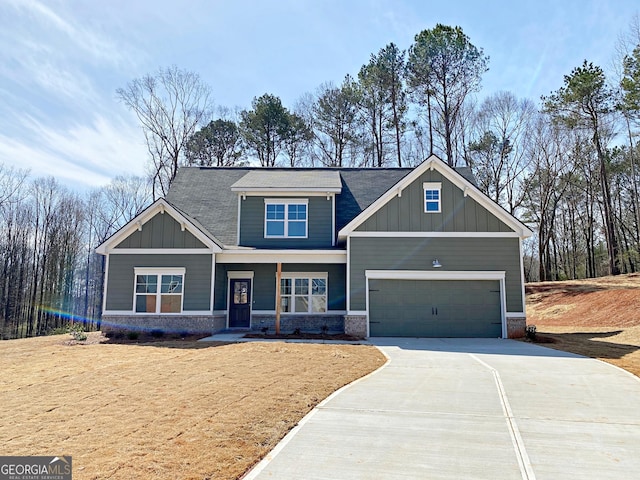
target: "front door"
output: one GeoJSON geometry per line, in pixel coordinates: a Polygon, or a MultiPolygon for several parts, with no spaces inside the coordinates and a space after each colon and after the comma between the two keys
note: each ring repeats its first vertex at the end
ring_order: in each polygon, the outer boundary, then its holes
{"type": "Polygon", "coordinates": [[[251,279],[230,279],[230,286],[229,313],[229,328],[250,328],[251,304],[251,279]]]}

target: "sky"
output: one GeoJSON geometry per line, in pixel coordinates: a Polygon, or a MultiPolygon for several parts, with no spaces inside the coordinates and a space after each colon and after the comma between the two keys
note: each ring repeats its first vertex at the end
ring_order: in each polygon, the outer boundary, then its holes
{"type": "Polygon", "coordinates": [[[518,97],[535,100],[562,86],[564,76],[587,60],[610,70],[618,36],[627,31],[640,6],[637,0],[436,1],[428,0],[11,0],[0,0],[0,166],[28,169],[33,177],[50,175],[69,188],[80,191],[107,184],[115,175],[144,174],[148,159],[143,135],[135,115],[118,101],[115,91],[135,79],[173,65],[198,74],[203,82],[210,86],[216,106],[248,109],[253,98],[266,93],[277,95],[290,110],[303,94],[314,91],[324,82],[340,83],[346,74],[355,75],[372,55],[392,41],[401,49],[409,49],[416,34],[439,23],[461,27],[472,43],[490,57],[488,72],[484,75],[479,99],[500,91],[510,91],[518,97]]]}

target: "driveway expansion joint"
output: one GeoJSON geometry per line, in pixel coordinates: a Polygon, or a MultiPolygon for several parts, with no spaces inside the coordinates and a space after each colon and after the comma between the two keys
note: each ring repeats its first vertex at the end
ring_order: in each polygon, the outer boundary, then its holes
{"type": "Polygon", "coordinates": [[[495,381],[504,414],[512,441],[523,480],[535,480],[535,474],[528,455],[525,446],[512,411],[503,385],[498,371],[475,355],[470,353],[469,356],[482,365],[491,371],[495,381]]]}

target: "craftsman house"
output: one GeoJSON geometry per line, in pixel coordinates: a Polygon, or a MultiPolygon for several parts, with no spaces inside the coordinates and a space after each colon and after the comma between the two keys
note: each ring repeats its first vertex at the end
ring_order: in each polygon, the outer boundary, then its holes
{"type": "Polygon", "coordinates": [[[97,248],[97,252],[106,256],[103,328],[143,328],[182,332],[214,332],[229,329],[274,330],[277,300],[278,296],[282,331],[340,331],[359,336],[506,337],[522,335],[525,323],[522,240],[532,234],[529,229],[482,193],[475,185],[468,169],[453,169],[433,155],[415,168],[228,168],[182,167],[165,199],[159,199],[97,248]],[[278,263],[281,271],[279,285],[277,281],[278,263]]]}

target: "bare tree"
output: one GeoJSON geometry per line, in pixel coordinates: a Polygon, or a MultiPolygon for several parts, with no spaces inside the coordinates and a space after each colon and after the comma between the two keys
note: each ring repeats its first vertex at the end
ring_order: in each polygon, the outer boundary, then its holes
{"type": "Polygon", "coordinates": [[[528,100],[518,100],[511,92],[500,92],[485,99],[475,116],[473,141],[469,144],[469,156],[474,173],[482,190],[496,202],[513,214],[522,201],[525,189],[522,180],[531,158],[527,148],[529,134],[536,111],[534,104],[528,100]]]}
{"type": "Polygon", "coordinates": [[[128,107],[135,112],[142,126],[152,163],[152,193],[154,199],[166,194],[184,157],[187,141],[195,133],[197,128],[208,116],[211,109],[210,96],[210,88],[202,82],[197,74],[173,67],[158,70],[154,75],[148,74],[132,81],[124,88],[119,88],[116,92],[120,100],[128,107]]]}

